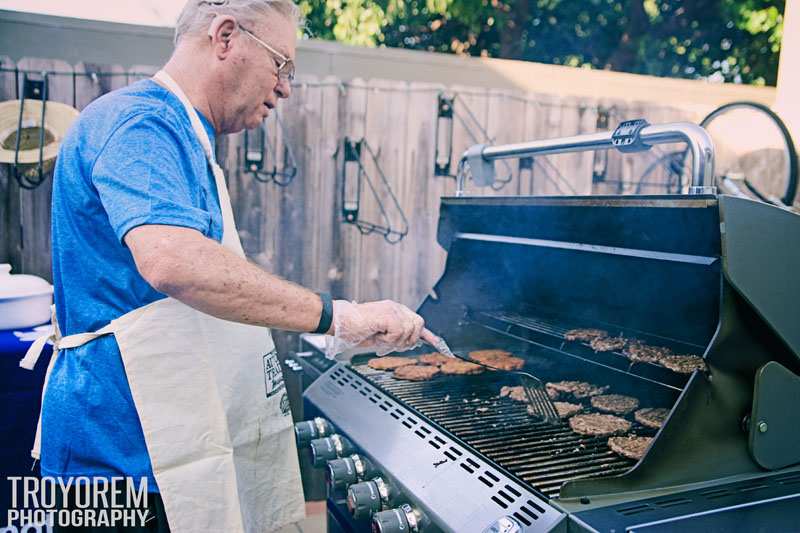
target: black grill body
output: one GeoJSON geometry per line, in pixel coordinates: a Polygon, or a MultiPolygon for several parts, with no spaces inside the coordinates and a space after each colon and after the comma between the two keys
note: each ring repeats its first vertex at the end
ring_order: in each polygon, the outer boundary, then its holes
{"type": "MultiPolygon", "coordinates": [[[[306,392],[306,402],[344,432],[401,487],[408,500],[423,510],[428,530],[482,531],[495,519],[507,514],[529,531],[564,529],[608,530],[649,523],[665,525],[698,512],[735,522],[748,513],[787,518],[787,503],[796,499],[799,457],[769,434],[783,461],[765,471],[764,442],[747,419],[755,403],[754,386],[765,364],[777,364],[790,375],[800,375],[800,334],[795,317],[800,316],[800,290],[792,272],[800,271],[799,252],[778,243],[800,237],[800,217],[769,206],[736,198],[709,196],[661,197],[509,198],[443,198],[440,214],[439,242],[448,252],[444,274],[419,309],[429,328],[445,337],[456,351],[501,347],[526,360],[525,368],[545,381],[580,380],[611,386],[611,392],[638,397],[641,406],[670,408],[669,420],[658,431],[634,424],[631,432],[655,438],[645,457],[638,462],[612,453],[604,438],[578,436],[565,424],[550,426],[532,421],[522,405],[498,396],[501,386],[518,384],[502,373],[441,377],[415,384],[365,366],[368,357],[355,357],[349,366],[334,366],[306,392]],[[595,352],[586,344],[564,341],[565,330],[595,326],[613,334],[672,349],[673,353],[703,355],[709,370],[686,375],[649,363],[631,363],[621,352],[595,352]],[[441,502],[443,492],[462,504],[460,512],[441,502]],[[454,476],[447,486],[435,482],[445,471],[454,476]],[[783,501],[773,511],[759,501],[783,501]],[[745,515],[713,513],[723,508],[745,515]],[[449,450],[453,447],[468,456],[471,462],[449,450]],[[408,415],[425,428],[409,426],[408,415]]],[[[794,437],[785,422],[773,419],[789,441],[794,437]]],[[[800,391],[786,388],[787,401],[800,391]]]]}

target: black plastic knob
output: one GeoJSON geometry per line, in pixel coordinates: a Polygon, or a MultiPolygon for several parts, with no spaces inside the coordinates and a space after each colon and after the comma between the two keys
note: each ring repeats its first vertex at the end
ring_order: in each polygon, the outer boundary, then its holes
{"type": "Polygon", "coordinates": [[[298,447],[304,446],[314,439],[322,438],[333,434],[333,428],[329,422],[322,418],[316,418],[312,420],[299,422],[294,426],[298,447]]]}
{"type": "Polygon", "coordinates": [[[373,533],[414,533],[419,531],[419,525],[416,512],[412,509],[410,505],[404,504],[401,507],[378,512],[373,514],[371,522],[371,529],[373,533]]]}
{"type": "Polygon", "coordinates": [[[409,530],[409,525],[406,516],[398,509],[390,509],[390,510],[378,512],[373,515],[371,525],[371,529],[373,533],[407,533],[409,530]]]}
{"type": "Polygon", "coordinates": [[[376,480],[371,480],[354,484],[348,488],[347,497],[347,506],[353,517],[357,519],[368,518],[373,514],[383,509],[385,502],[384,496],[382,495],[376,480]]]}
{"type": "Polygon", "coordinates": [[[327,465],[326,478],[329,486],[335,491],[344,489],[350,485],[359,482],[372,475],[373,471],[372,465],[367,458],[357,455],[353,455],[348,457],[340,458],[329,461],[327,465]]]}
{"type": "Polygon", "coordinates": [[[349,455],[354,451],[353,445],[347,438],[334,434],[329,437],[312,440],[310,444],[312,455],[312,462],[315,467],[321,467],[331,460],[349,455]]]}

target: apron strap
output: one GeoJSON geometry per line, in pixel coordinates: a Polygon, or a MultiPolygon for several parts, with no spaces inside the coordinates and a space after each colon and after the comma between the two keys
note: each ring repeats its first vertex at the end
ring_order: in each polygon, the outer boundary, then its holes
{"type": "Polygon", "coordinates": [[[196,111],[181,88],[166,71],[160,70],[152,78],[174,94],[182,104],[186,111],[195,134],[203,149],[210,167],[214,176],[223,220],[223,232],[222,245],[241,257],[245,256],[238,234],[223,170],[217,162],[212,148],[210,139],[196,111]]]}

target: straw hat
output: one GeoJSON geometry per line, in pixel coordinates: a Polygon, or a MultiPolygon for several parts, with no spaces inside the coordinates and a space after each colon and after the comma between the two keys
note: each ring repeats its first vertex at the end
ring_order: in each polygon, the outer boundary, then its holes
{"type": "MultiPolygon", "coordinates": [[[[42,155],[43,162],[56,158],[60,143],[71,125],[79,113],[77,109],[62,103],[47,100],[45,112],[44,140],[45,144],[42,155]]],[[[39,160],[39,141],[41,133],[42,101],[36,100],[25,100],[23,109],[22,126],[19,155],[16,161],[20,164],[37,164],[39,160]]],[[[19,113],[21,102],[17,100],[0,102],[0,163],[8,163],[13,164],[15,160],[15,149],[18,130],[19,113]]]]}

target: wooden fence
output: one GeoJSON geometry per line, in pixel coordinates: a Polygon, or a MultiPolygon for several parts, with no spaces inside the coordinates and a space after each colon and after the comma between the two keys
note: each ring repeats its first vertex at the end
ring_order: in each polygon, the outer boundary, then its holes
{"type": "MultiPolygon", "coordinates": [[[[455,179],[434,175],[438,99],[440,94],[455,96],[452,144],[452,172],[462,151],[485,134],[497,144],[593,132],[607,119],[610,128],[623,119],[643,117],[654,123],[698,119],[691,111],[652,104],[547,95],[515,91],[380,80],[303,79],[296,80],[292,95],[264,125],[267,140],[276,150],[265,150],[267,170],[276,162],[279,170],[288,166],[287,149],[295,156],[297,175],[283,186],[250,172],[244,163],[259,151],[259,133],[248,132],[249,144],[244,147],[244,133],[218,139],[219,160],[224,163],[239,230],[248,256],[268,270],[316,290],[330,290],[335,296],[364,301],[389,297],[416,308],[442,272],[445,255],[436,242],[439,199],[455,193],[455,179]],[[342,213],[343,174],[351,172],[343,163],[345,138],[367,141],[362,156],[363,169],[377,192],[373,195],[368,182],[363,180],[359,219],[380,223],[383,206],[393,227],[402,228],[404,217],[409,228],[405,237],[393,245],[377,233],[363,235],[355,225],[344,223],[342,213]],[[403,213],[392,208],[390,188],[403,213]],[[375,161],[366,152],[367,145],[376,153],[375,161]],[[383,186],[380,171],[385,176],[388,188],[383,186]]],[[[509,181],[497,190],[467,186],[470,194],[517,195],[664,192],[670,175],[657,166],[643,185],[638,179],[654,161],[654,154],[625,157],[586,153],[537,158],[531,170],[520,169],[517,161],[497,165],[498,177],[509,181]]],[[[6,164],[0,168],[0,262],[10,261],[18,271],[50,278],[50,179],[33,191],[18,188],[6,164]]],[[[15,99],[24,72],[50,71],[50,99],[83,108],[97,96],[154,73],[155,67],[141,66],[126,70],[114,65],[71,65],[54,60],[24,59],[16,63],[0,57],[0,100],[15,99]]]]}

